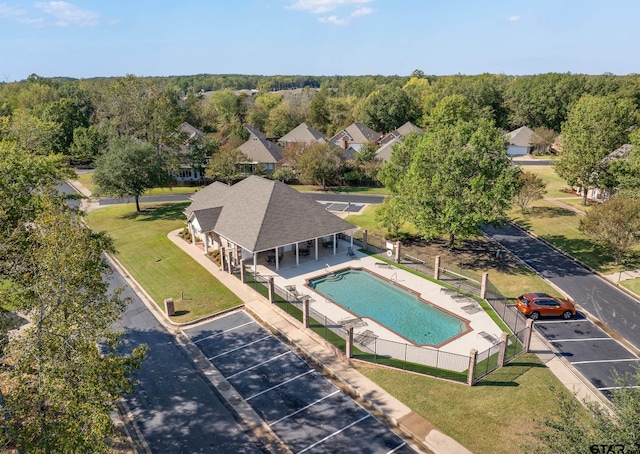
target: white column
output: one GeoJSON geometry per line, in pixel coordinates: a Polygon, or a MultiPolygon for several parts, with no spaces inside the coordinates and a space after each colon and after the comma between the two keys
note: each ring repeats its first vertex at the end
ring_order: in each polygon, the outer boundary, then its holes
{"type": "Polygon", "coordinates": [[[253,261],[254,271],[254,275],[257,274],[257,253],[254,252],[253,255],[253,261]]]}
{"type": "Polygon", "coordinates": [[[295,248],[296,258],[296,266],[300,265],[299,264],[299,243],[296,242],[295,248]]]}
{"type": "Polygon", "coordinates": [[[333,255],[336,255],[337,251],[337,235],[335,234],[333,234],[333,255]]]}

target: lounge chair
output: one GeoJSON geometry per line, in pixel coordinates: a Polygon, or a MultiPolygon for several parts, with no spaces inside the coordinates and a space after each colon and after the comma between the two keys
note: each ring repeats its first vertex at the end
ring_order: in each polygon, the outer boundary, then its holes
{"type": "Polygon", "coordinates": [[[357,256],[356,255],[352,247],[348,247],[347,250],[347,252],[348,256],[353,257],[357,256]]]}

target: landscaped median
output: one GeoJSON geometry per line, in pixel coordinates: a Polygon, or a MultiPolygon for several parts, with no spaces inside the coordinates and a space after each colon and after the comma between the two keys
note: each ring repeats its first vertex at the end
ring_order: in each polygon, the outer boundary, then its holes
{"type": "Polygon", "coordinates": [[[182,212],[186,206],[187,202],[147,205],[140,213],[136,212],[134,204],[118,205],[106,207],[90,212],[86,217],[87,224],[96,231],[107,231],[114,240],[118,253],[117,258],[127,270],[147,292],[161,309],[165,298],[174,298],[176,314],[171,320],[180,323],[187,322],[243,304],[234,294],[167,238],[168,232],[184,226],[184,216],[182,212]]]}

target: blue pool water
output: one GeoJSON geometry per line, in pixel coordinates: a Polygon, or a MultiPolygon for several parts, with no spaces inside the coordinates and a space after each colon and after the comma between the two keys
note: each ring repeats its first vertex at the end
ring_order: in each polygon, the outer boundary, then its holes
{"type": "Polygon", "coordinates": [[[413,293],[405,290],[364,270],[348,269],[309,280],[309,286],[359,317],[367,317],[373,319],[416,344],[438,345],[465,331],[466,326],[464,321],[437,308],[421,300],[413,293]]]}

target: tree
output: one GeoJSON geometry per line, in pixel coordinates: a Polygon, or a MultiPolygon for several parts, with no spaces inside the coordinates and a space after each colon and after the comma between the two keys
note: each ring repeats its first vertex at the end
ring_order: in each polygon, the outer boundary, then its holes
{"type": "Polygon", "coordinates": [[[304,151],[298,162],[298,171],[303,179],[314,184],[321,184],[323,189],[326,190],[327,183],[334,182],[338,177],[343,166],[344,158],[340,149],[324,143],[318,143],[310,146],[304,151]]]}
{"type": "Polygon", "coordinates": [[[310,105],[310,119],[311,125],[319,131],[323,133],[327,133],[327,128],[330,122],[330,113],[327,104],[327,88],[323,86],[313,98],[310,105]]]}
{"type": "Polygon", "coordinates": [[[98,193],[120,197],[135,197],[136,210],[140,212],[139,198],[146,190],[156,187],[169,186],[173,180],[168,169],[168,163],[165,157],[155,151],[154,147],[150,143],[129,137],[124,136],[110,141],[108,150],[95,161],[95,170],[93,178],[97,186],[98,193]]]}
{"type": "Polygon", "coordinates": [[[534,148],[534,152],[539,151],[548,152],[551,146],[554,142],[558,134],[552,129],[541,126],[542,127],[535,128],[534,133],[531,138],[531,144],[534,148]]]}
{"type": "Polygon", "coordinates": [[[2,359],[7,367],[0,370],[0,380],[4,388],[4,408],[10,419],[0,422],[0,444],[30,452],[109,452],[104,440],[115,431],[110,416],[117,401],[124,393],[132,391],[134,370],[139,367],[146,349],[139,346],[129,354],[115,353],[119,335],[111,328],[123,312],[126,304],[115,294],[108,294],[109,283],[104,277],[111,271],[102,253],[114,253],[112,241],[103,233],[93,233],[83,223],[55,198],[42,196],[42,209],[33,220],[29,245],[23,249],[24,271],[0,289],[0,297],[21,312],[32,323],[10,339],[2,359]]]}
{"type": "Polygon", "coordinates": [[[575,399],[570,398],[566,393],[558,393],[558,411],[556,416],[543,421],[545,428],[540,435],[542,446],[535,451],[545,454],[559,453],[578,454],[589,452],[637,452],[640,448],[640,386],[640,371],[634,374],[624,377],[617,377],[616,384],[620,387],[612,391],[612,398],[613,406],[612,410],[604,409],[592,401],[585,401],[583,406],[575,399]],[[597,451],[591,448],[597,444],[597,451]],[[604,444],[604,450],[599,449],[604,444]],[[611,446],[612,450],[606,450],[611,446]],[[621,444],[623,449],[618,448],[621,444]]]}
{"type": "Polygon", "coordinates": [[[408,121],[414,121],[416,116],[414,107],[410,97],[402,88],[389,86],[386,86],[379,91],[375,91],[368,96],[361,106],[359,116],[359,120],[373,129],[377,131],[387,132],[392,131],[408,121]]]}
{"type": "Polygon", "coordinates": [[[546,191],[546,182],[538,175],[531,172],[522,172],[520,175],[520,182],[521,186],[520,189],[514,198],[514,202],[520,207],[522,213],[524,214],[531,203],[536,200],[542,199],[546,191]]]}
{"type": "Polygon", "coordinates": [[[428,125],[453,125],[460,121],[465,122],[472,122],[476,117],[469,100],[464,95],[456,94],[441,99],[434,107],[431,111],[427,119],[428,125]]]}
{"type": "Polygon", "coordinates": [[[594,206],[580,222],[579,230],[585,234],[590,241],[602,247],[612,255],[616,264],[620,264],[625,254],[640,242],[640,200],[621,196],[615,196],[601,205],[594,206]]]}
{"type": "Polygon", "coordinates": [[[206,170],[206,176],[211,179],[225,182],[228,186],[243,177],[244,173],[241,168],[243,164],[245,164],[250,160],[239,150],[236,148],[232,149],[223,149],[213,154],[206,170]]]}
{"type": "Polygon", "coordinates": [[[400,230],[405,222],[404,212],[399,203],[397,203],[397,199],[392,197],[386,197],[375,213],[375,219],[378,226],[387,229],[387,238],[394,239],[398,238],[400,230]]]}
{"type": "Polygon", "coordinates": [[[501,133],[491,122],[482,119],[477,125],[463,122],[431,128],[425,135],[416,137],[412,144],[411,159],[408,171],[394,176],[399,178],[392,186],[392,194],[407,217],[412,220],[423,237],[428,238],[443,234],[448,235],[450,247],[454,247],[456,238],[463,238],[477,234],[479,225],[500,222],[519,188],[518,169],[513,168],[506,154],[506,143],[501,133]]]}
{"type": "Polygon", "coordinates": [[[87,127],[78,127],[73,132],[73,141],[69,150],[69,155],[72,162],[78,164],[86,164],[91,163],[100,155],[107,144],[107,136],[94,125],[87,127]]]}
{"type": "Polygon", "coordinates": [[[562,125],[563,151],[555,165],[558,174],[570,184],[580,187],[583,196],[582,205],[586,205],[588,189],[594,186],[597,181],[597,173],[602,159],[627,141],[628,129],[636,122],[636,112],[632,101],[628,99],[619,99],[613,96],[601,97],[585,95],[578,102],[570,112],[567,121],[562,125]]]}

